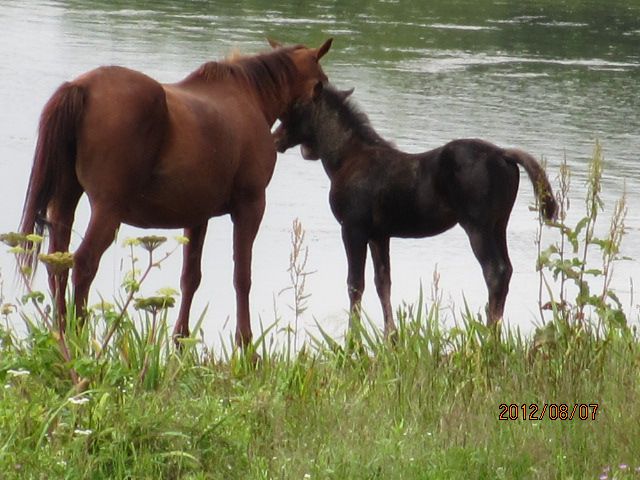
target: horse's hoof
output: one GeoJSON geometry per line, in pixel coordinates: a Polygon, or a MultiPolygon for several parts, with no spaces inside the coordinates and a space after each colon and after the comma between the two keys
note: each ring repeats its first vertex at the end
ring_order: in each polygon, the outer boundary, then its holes
{"type": "Polygon", "coordinates": [[[385,329],[384,336],[385,340],[392,346],[397,346],[399,341],[399,335],[397,330],[395,327],[392,329],[385,329]]]}

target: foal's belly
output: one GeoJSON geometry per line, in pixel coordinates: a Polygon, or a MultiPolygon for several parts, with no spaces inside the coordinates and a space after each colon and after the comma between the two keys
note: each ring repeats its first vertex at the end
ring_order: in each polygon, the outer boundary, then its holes
{"type": "Polygon", "coordinates": [[[417,219],[413,222],[402,222],[392,223],[387,229],[388,233],[390,237],[407,238],[421,238],[433,236],[440,234],[454,227],[459,222],[452,218],[423,219],[417,219]]]}
{"type": "Polygon", "coordinates": [[[436,201],[430,196],[427,201],[418,194],[404,196],[396,195],[393,202],[385,198],[378,202],[378,208],[374,207],[373,212],[374,229],[378,230],[382,233],[386,232],[390,237],[411,238],[419,238],[437,235],[455,226],[459,222],[456,213],[442,198],[436,201]]]}

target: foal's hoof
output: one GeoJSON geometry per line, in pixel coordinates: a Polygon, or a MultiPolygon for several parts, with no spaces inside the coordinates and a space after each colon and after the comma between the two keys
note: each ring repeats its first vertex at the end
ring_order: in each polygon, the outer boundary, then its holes
{"type": "Polygon", "coordinates": [[[262,362],[262,358],[256,351],[253,345],[249,344],[250,345],[240,346],[240,351],[249,365],[255,368],[255,367],[259,366],[262,362]]]}
{"type": "Polygon", "coordinates": [[[394,322],[390,321],[389,323],[385,322],[384,329],[384,335],[385,341],[394,346],[398,345],[398,333],[397,328],[394,322]]]}
{"type": "Polygon", "coordinates": [[[262,362],[262,357],[254,351],[250,352],[247,352],[248,358],[248,360],[253,367],[255,368],[259,366],[262,362]]]}
{"type": "Polygon", "coordinates": [[[242,372],[254,371],[261,365],[262,359],[260,355],[256,353],[252,346],[247,347],[240,347],[235,350],[231,359],[231,364],[235,370],[236,369],[242,372]]]}
{"type": "Polygon", "coordinates": [[[172,338],[175,346],[178,351],[182,351],[184,348],[184,341],[182,340],[188,339],[190,335],[188,331],[186,332],[174,331],[172,338]]]}

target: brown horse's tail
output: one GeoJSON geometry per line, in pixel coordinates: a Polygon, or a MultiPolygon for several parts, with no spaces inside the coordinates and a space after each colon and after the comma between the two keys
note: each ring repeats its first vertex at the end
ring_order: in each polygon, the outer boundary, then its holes
{"type": "MultiPolygon", "coordinates": [[[[75,166],[77,129],[84,105],[85,94],[81,86],[67,82],[58,88],[45,106],[40,119],[37,144],[19,229],[22,234],[42,234],[47,223],[47,209],[64,175],[75,174],[75,166]]],[[[39,250],[39,242],[33,248],[18,256],[19,267],[35,267],[39,250]]]]}
{"type": "Polygon", "coordinates": [[[558,206],[546,173],[538,161],[531,155],[519,149],[506,149],[505,154],[508,158],[522,166],[526,171],[533,184],[534,190],[539,202],[540,211],[544,218],[549,221],[555,220],[558,210],[558,206]]]}

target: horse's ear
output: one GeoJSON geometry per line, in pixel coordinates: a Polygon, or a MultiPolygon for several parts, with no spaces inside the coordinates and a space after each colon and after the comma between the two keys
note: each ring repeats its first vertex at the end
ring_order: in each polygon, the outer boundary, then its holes
{"type": "Polygon", "coordinates": [[[334,38],[330,38],[324,42],[322,46],[318,48],[317,55],[317,59],[319,60],[327,53],[331,46],[333,39],[334,38]]]}
{"type": "Polygon", "coordinates": [[[276,49],[282,47],[283,45],[279,42],[269,37],[267,37],[267,40],[270,46],[274,49],[276,49]]]}

